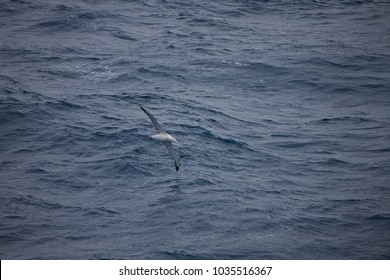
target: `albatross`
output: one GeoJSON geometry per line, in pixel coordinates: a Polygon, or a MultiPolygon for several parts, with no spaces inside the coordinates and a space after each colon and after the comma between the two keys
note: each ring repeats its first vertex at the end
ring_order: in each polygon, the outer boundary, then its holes
{"type": "Polygon", "coordinates": [[[151,136],[151,137],[156,140],[163,141],[166,147],[172,156],[174,158],[176,171],[180,170],[179,169],[180,158],[176,152],[173,147],[172,142],[178,143],[178,141],[173,137],[163,130],[161,126],[153,115],[144,108],[141,105],[140,107],[150,119],[156,128],[158,132],[159,133],[151,136]]]}

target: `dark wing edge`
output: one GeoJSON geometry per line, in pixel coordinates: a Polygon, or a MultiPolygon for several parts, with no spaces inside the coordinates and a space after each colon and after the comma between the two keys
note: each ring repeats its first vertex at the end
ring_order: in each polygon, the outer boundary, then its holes
{"type": "Polygon", "coordinates": [[[140,107],[150,119],[158,131],[159,133],[164,132],[165,132],[162,128],[160,124],[158,122],[155,117],[144,108],[140,105],[140,107]]]}
{"type": "Polygon", "coordinates": [[[180,158],[179,156],[174,149],[171,142],[167,141],[164,142],[168,150],[171,154],[175,161],[175,166],[177,172],[179,170],[180,158]]]}

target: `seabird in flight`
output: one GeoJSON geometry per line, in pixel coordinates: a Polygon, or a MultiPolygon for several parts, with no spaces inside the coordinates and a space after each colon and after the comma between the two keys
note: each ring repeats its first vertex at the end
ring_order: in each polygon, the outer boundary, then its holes
{"type": "Polygon", "coordinates": [[[179,156],[174,149],[172,145],[172,141],[178,143],[178,141],[173,137],[163,130],[161,126],[153,115],[144,108],[141,105],[140,107],[146,114],[150,119],[156,128],[157,128],[158,134],[152,135],[151,137],[156,140],[163,141],[168,150],[171,154],[175,161],[176,172],[177,171],[179,170],[180,157],[179,156]]]}

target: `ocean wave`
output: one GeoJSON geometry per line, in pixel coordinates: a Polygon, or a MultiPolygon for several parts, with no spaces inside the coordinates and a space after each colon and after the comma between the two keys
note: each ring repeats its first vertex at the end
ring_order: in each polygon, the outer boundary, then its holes
{"type": "Polygon", "coordinates": [[[353,124],[378,123],[378,121],[377,120],[368,118],[360,117],[345,116],[343,117],[324,118],[317,120],[308,122],[310,123],[308,124],[319,125],[323,124],[325,125],[344,124],[342,123],[353,124]]]}

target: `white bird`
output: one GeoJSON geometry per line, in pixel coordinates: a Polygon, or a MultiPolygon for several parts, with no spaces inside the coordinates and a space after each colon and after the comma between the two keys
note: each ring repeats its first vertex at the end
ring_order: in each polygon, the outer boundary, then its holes
{"type": "Polygon", "coordinates": [[[163,141],[168,150],[171,154],[175,161],[175,163],[176,171],[180,170],[179,169],[180,158],[174,149],[172,145],[172,141],[178,143],[178,141],[173,137],[163,130],[161,126],[158,122],[155,117],[144,108],[141,105],[140,107],[146,114],[150,119],[156,128],[157,128],[158,134],[152,135],[151,137],[156,140],[163,141]]]}

